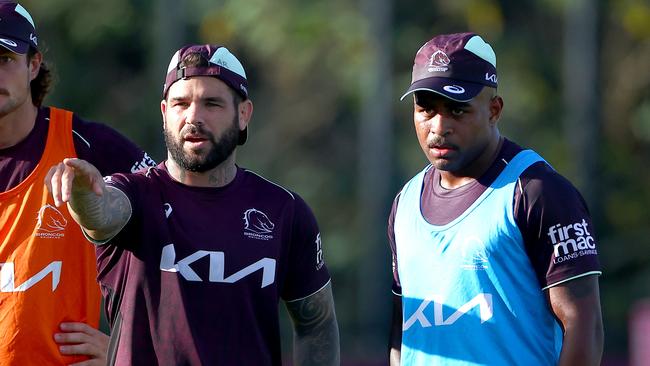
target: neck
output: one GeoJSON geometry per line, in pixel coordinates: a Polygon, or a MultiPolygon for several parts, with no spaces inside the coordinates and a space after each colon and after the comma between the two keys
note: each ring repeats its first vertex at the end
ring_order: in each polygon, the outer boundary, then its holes
{"type": "Polygon", "coordinates": [[[168,158],[165,163],[168,171],[174,180],[189,186],[200,187],[222,187],[233,181],[236,175],[237,169],[235,162],[235,151],[229,157],[220,164],[214,168],[204,172],[193,172],[185,169],[178,165],[176,161],[171,158],[168,153],[168,158]]]}
{"type": "Polygon", "coordinates": [[[489,168],[497,157],[503,142],[503,138],[497,133],[496,138],[492,139],[480,155],[471,163],[465,168],[461,170],[452,172],[450,171],[440,171],[440,185],[446,189],[455,189],[474,181],[482,176],[489,168]]]}
{"type": "Polygon", "coordinates": [[[39,109],[31,103],[25,103],[16,109],[5,115],[0,117],[0,149],[5,149],[16,145],[27,137],[34,127],[36,118],[39,109]]]}

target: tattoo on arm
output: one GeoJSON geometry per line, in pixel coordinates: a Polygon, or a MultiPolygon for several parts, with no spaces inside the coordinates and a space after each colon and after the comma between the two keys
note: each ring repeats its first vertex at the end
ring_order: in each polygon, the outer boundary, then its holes
{"type": "Polygon", "coordinates": [[[113,187],[107,186],[106,190],[102,196],[98,196],[92,192],[77,192],[72,195],[69,205],[71,215],[86,231],[89,236],[95,240],[103,240],[108,239],[117,234],[127,223],[131,214],[131,206],[130,202],[124,193],[113,187]]]}
{"type": "Polygon", "coordinates": [[[294,360],[296,365],[340,365],[339,334],[334,304],[330,283],[328,285],[318,292],[304,299],[289,302],[285,303],[294,324],[294,360]]]}

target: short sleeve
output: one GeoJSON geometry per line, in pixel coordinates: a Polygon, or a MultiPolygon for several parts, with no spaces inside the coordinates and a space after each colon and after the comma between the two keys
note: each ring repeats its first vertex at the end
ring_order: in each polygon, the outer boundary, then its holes
{"type": "Polygon", "coordinates": [[[156,166],[154,160],[144,151],[128,139],[113,129],[103,124],[85,121],[74,115],[73,120],[73,139],[76,152],[78,157],[88,161],[98,168],[102,175],[108,175],[116,173],[133,173],[137,171],[152,166],[156,166]]]}
{"type": "Polygon", "coordinates": [[[401,296],[402,292],[401,285],[399,277],[396,246],[395,239],[394,226],[395,216],[399,200],[399,193],[394,199],[390,214],[388,219],[387,230],[387,235],[391,253],[392,269],[393,278],[392,285],[392,292],[397,295],[401,296]]]}
{"type": "Polygon", "coordinates": [[[541,287],[545,289],[573,279],[588,275],[601,274],[601,267],[599,263],[595,230],[585,201],[578,191],[570,182],[544,163],[537,163],[526,170],[521,177],[521,184],[516,189],[514,207],[515,218],[523,237],[525,246],[541,287]]]}
{"type": "Polygon", "coordinates": [[[286,301],[298,300],[309,296],[319,291],[329,282],[330,277],[324,261],[323,240],[315,216],[305,202],[298,196],[294,194],[294,209],[288,258],[288,270],[285,284],[282,290],[282,298],[286,301]]]}
{"type": "Polygon", "coordinates": [[[133,249],[134,245],[134,241],[127,238],[138,237],[131,231],[138,227],[137,223],[143,215],[139,198],[143,196],[140,191],[143,190],[141,186],[144,180],[142,175],[138,174],[125,174],[119,173],[104,177],[105,183],[109,186],[117,189],[124,193],[128,199],[131,206],[131,215],[126,225],[117,235],[105,242],[125,249],[133,249]]]}

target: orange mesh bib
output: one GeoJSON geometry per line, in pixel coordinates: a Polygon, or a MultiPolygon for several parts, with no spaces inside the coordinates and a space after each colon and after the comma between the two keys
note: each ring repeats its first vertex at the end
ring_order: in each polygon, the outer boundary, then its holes
{"type": "Polygon", "coordinates": [[[62,356],[52,335],[60,330],[59,324],[64,321],[85,322],[96,328],[99,322],[100,294],[96,278],[95,247],[85,239],[80,228],[69,215],[66,204],[55,208],[52,198],[44,184],[45,177],[50,167],[66,158],[76,156],[72,136],[72,112],[51,108],[47,141],[41,160],[32,173],[22,182],[11,190],[0,193],[0,365],[52,365],[73,363],[87,358],[62,356]]]}

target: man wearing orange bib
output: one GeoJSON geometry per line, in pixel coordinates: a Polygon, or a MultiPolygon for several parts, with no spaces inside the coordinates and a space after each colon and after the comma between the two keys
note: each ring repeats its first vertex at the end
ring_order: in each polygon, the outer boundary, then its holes
{"type": "Polygon", "coordinates": [[[25,8],[18,4],[1,2],[0,10],[0,365],[47,365],[70,364],[87,360],[89,364],[104,365],[108,338],[98,330],[100,311],[100,291],[96,280],[95,249],[87,241],[64,206],[56,208],[43,183],[49,167],[68,157],[80,157],[91,161],[105,175],[117,172],[133,172],[154,163],[149,156],[127,139],[104,125],[85,121],[68,111],[41,105],[50,85],[50,73],[38,48],[38,41],[33,20],[25,8]]]}

